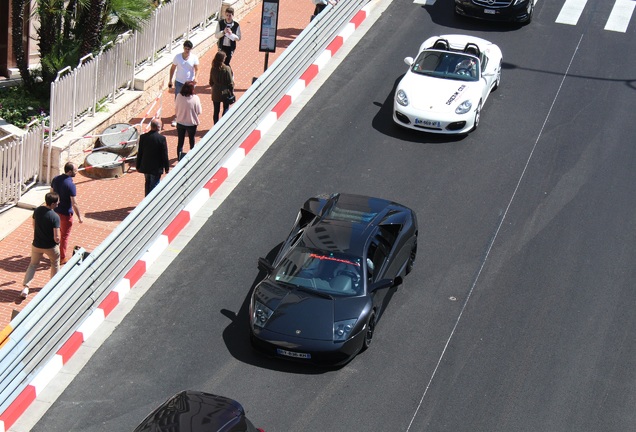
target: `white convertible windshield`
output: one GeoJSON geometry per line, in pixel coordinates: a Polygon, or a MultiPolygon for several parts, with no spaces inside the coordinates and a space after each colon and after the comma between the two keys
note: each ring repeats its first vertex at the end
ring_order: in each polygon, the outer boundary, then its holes
{"type": "Polygon", "coordinates": [[[352,296],[360,294],[362,289],[360,276],[361,272],[360,259],[341,254],[327,253],[320,251],[302,248],[296,248],[284,259],[274,272],[273,277],[276,281],[329,294],[352,296]]]}
{"type": "Polygon", "coordinates": [[[424,50],[417,58],[412,65],[411,70],[414,73],[446,79],[450,79],[466,81],[478,81],[480,68],[479,59],[473,56],[457,52],[452,52],[433,50],[424,50]]]}

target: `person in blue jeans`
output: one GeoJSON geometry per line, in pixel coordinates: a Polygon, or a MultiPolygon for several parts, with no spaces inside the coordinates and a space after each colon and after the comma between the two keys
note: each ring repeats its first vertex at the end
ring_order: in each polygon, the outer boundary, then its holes
{"type": "Polygon", "coordinates": [[[136,161],[136,167],[137,171],[145,175],[145,196],[148,196],[150,193],[158,184],[164,171],[168,174],[170,166],[169,162],[166,138],[160,134],[161,126],[161,122],[157,119],[153,119],[150,123],[150,131],[140,136],[139,145],[136,161]]]}
{"type": "MultiPolygon", "coordinates": [[[[192,52],[193,46],[192,41],[186,40],[183,45],[183,53],[177,54],[174,58],[169,74],[168,87],[172,88],[173,84],[172,80],[174,75],[175,98],[179,95],[185,82],[192,81],[196,86],[199,61],[198,57],[192,52]]],[[[172,127],[176,127],[176,118],[172,123],[172,127]]]]}

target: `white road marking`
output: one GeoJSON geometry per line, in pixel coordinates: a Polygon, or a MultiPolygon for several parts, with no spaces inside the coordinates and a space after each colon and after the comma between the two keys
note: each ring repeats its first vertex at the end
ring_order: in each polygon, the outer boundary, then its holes
{"type": "Polygon", "coordinates": [[[587,0],[566,0],[556,20],[557,23],[572,25],[576,25],[580,17],[587,2],[587,0]]]}
{"type": "Polygon", "coordinates": [[[606,30],[620,32],[626,32],[628,26],[636,6],[636,0],[616,0],[608,20],[604,29],[606,30]]]}
{"type": "Polygon", "coordinates": [[[440,354],[436,365],[430,377],[427,385],[416,408],[408,426],[406,432],[410,431],[414,421],[425,399],[436,376],[450,344],[456,332],[466,308],[479,281],[485,266],[489,259],[492,249],[500,231],[505,221],[512,204],[523,181],[534,153],[538,145],[564,83],[567,78],[574,59],[577,54],[583,38],[582,34],[572,55],[568,66],[565,72],[548,111],[532,148],[527,158],[527,160],[498,225],[491,239],[476,275],[475,276],[455,323],[440,354]]]}
{"type": "Polygon", "coordinates": [[[427,5],[434,5],[436,1],[437,0],[414,0],[413,2],[414,4],[427,5]]]}

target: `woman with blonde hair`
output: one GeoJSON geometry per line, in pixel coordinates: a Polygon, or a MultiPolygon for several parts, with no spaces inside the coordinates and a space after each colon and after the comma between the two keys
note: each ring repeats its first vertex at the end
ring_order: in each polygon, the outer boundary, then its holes
{"type": "Polygon", "coordinates": [[[210,75],[209,84],[212,90],[212,99],[214,108],[213,115],[213,120],[215,124],[218,122],[221,103],[223,104],[223,116],[229,108],[230,102],[226,99],[233,93],[234,85],[232,70],[225,62],[226,54],[222,51],[220,51],[215,54],[212,64],[210,75]]]}

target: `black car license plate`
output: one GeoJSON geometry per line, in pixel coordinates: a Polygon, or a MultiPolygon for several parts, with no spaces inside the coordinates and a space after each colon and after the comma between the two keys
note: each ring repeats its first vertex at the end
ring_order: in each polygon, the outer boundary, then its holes
{"type": "Polygon", "coordinates": [[[308,353],[302,353],[289,351],[278,348],[277,350],[277,354],[289,357],[304,359],[310,359],[311,357],[312,356],[308,353]]]}

